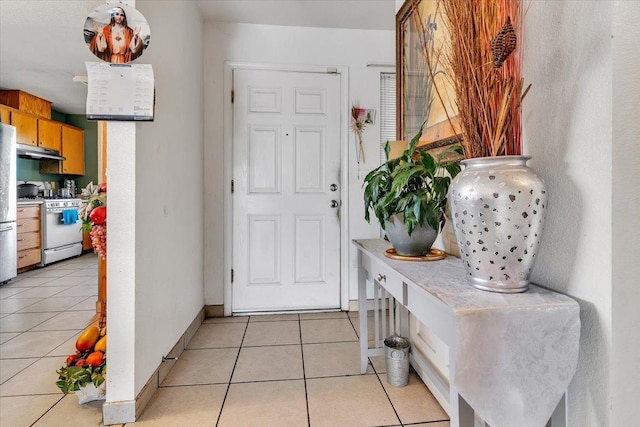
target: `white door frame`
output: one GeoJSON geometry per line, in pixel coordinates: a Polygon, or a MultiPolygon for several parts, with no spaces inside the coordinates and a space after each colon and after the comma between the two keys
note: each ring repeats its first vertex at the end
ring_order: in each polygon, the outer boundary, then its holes
{"type": "Polygon", "coordinates": [[[349,294],[348,277],[349,255],[348,222],[349,217],[348,182],[349,172],[348,151],[349,123],[347,119],[349,110],[348,93],[348,67],[340,66],[319,66],[285,65],[234,62],[224,61],[224,73],[223,92],[224,96],[223,135],[224,198],[223,241],[223,292],[224,316],[232,316],[232,291],[231,276],[233,248],[233,208],[231,189],[231,181],[233,177],[233,106],[231,102],[231,93],[233,86],[233,71],[239,69],[265,70],[294,72],[335,73],[340,79],[340,144],[341,148],[340,185],[341,206],[340,213],[340,296],[341,310],[349,310],[349,294]]]}

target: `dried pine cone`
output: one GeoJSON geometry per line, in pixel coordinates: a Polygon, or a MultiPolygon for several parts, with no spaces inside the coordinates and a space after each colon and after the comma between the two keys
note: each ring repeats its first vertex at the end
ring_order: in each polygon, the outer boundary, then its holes
{"type": "Polygon", "coordinates": [[[507,17],[504,25],[500,31],[491,43],[491,50],[495,67],[499,69],[510,54],[516,49],[517,39],[515,31],[511,23],[510,17],[507,17]]]}

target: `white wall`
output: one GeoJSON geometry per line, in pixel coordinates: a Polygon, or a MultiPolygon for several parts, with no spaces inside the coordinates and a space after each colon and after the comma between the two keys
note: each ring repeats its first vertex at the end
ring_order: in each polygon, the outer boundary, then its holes
{"type": "MultiPolygon", "coordinates": [[[[574,297],[581,305],[582,337],[578,370],[569,390],[569,426],[613,426],[632,425],[639,417],[640,406],[634,402],[640,381],[638,315],[633,306],[640,300],[640,288],[634,284],[640,272],[640,248],[636,237],[640,219],[639,176],[636,165],[639,148],[640,124],[637,101],[640,97],[640,63],[637,49],[639,13],[636,2],[580,1],[532,1],[527,16],[524,79],[533,86],[526,99],[523,112],[525,153],[534,156],[530,163],[547,183],[551,191],[548,221],[540,254],[532,279],[537,283],[574,297]]],[[[365,68],[366,62],[393,62],[393,33],[206,23],[205,28],[205,227],[205,304],[222,304],[222,205],[223,199],[222,128],[223,95],[222,88],[222,70],[224,60],[270,63],[346,65],[350,67],[350,98],[367,107],[378,103],[378,70],[365,68]]],[[[354,158],[353,137],[350,133],[351,238],[377,236],[377,225],[368,226],[362,220],[362,197],[354,158]]],[[[374,158],[378,140],[377,127],[366,134],[368,159],[374,158]]]]}
{"type": "MultiPolygon", "coordinates": [[[[379,109],[380,71],[394,71],[393,67],[386,69],[367,67],[367,63],[380,63],[395,64],[394,31],[354,30],[215,23],[205,23],[204,51],[205,83],[205,221],[204,225],[205,241],[205,305],[223,304],[223,191],[228,191],[229,183],[223,182],[223,101],[229,94],[223,94],[223,69],[225,61],[267,64],[323,65],[349,67],[349,102],[358,101],[361,107],[379,109]]],[[[364,131],[366,164],[358,165],[355,159],[355,141],[353,133],[349,132],[349,175],[350,189],[349,218],[350,238],[378,237],[378,223],[369,225],[363,220],[364,214],[361,183],[358,179],[358,172],[372,169],[379,164],[379,127],[377,122],[364,131]]],[[[350,271],[351,281],[350,298],[355,299],[357,295],[355,268],[352,262],[350,271]]],[[[349,125],[348,110],[344,118],[345,127],[349,125]]]]}
{"type": "Polygon", "coordinates": [[[632,425],[639,417],[637,405],[630,402],[637,399],[639,340],[637,330],[639,318],[631,306],[639,300],[637,287],[639,244],[635,237],[640,222],[638,193],[639,183],[637,169],[639,124],[638,103],[640,89],[638,51],[638,6],[622,2],[593,1],[536,1],[531,3],[526,22],[525,81],[534,84],[524,103],[525,152],[533,156],[531,164],[546,181],[551,193],[543,242],[532,280],[537,283],[568,294],[580,302],[582,327],[578,370],[569,388],[569,426],[615,426],[632,425]]]}
{"type": "Polygon", "coordinates": [[[613,152],[612,158],[613,180],[612,254],[613,258],[612,327],[611,387],[612,395],[611,426],[629,426],[637,424],[640,419],[640,406],[637,401],[640,388],[640,312],[637,307],[640,300],[640,288],[637,284],[640,273],[640,240],[640,175],[638,167],[640,156],[640,69],[640,51],[637,46],[640,39],[640,4],[636,2],[619,1],[613,5],[613,77],[613,136],[612,140],[613,152]]]}
{"type": "Polygon", "coordinates": [[[202,234],[203,212],[203,143],[202,46],[203,22],[194,3],[178,1],[153,1],[137,0],[136,6],[148,20],[152,30],[150,46],[137,62],[153,64],[156,82],[156,115],[153,123],[116,123],[109,137],[108,169],[109,189],[109,281],[108,290],[109,312],[108,318],[109,342],[110,350],[107,403],[133,400],[169,351],[185,331],[204,305],[203,282],[203,241],[202,234]]]}

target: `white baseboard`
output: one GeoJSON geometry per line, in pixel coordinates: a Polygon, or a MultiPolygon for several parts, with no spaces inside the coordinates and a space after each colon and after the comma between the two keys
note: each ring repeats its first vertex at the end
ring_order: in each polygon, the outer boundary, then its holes
{"type": "Polygon", "coordinates": [[[150,377],[134,401],[127,401],[105,402],[102,408],[104,425],[131,423],[135,422],[141,415],[147,405],[159,387],[175,364],[178,358],[182,353],[195,333],[203,322],[205,317],[205,308],[203,307],[198,313],[187,329],[182,335],[167,355],[164,355],[163,360],[150,377]]]}
{"type": "Polygon", "coordinates": [[[205,318],[222,317],[224,317],[224,306],[222,305],[205,305],[204,310],[205,308],[205,318]]]}
{"type": "Polygon", "coordinates": [[[136,402],[131,400],[129,401],[123,401],[107,402],[102,405],[103,418],[103,425],[110,425],[136,422],[136,402]]]}
{"type": "MultiPolygon", "coordinates": [[[[349,311],[359,311],[359,304],[358,300],[350,300],[349,303],[349,311]]],[[[367,299],[367,310],[374,310],[374,300],[372,299],[367,299]]]]}

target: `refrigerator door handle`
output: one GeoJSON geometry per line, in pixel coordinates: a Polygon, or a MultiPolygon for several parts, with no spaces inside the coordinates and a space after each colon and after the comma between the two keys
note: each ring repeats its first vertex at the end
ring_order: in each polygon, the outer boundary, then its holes
{"type": "Polygon", "coordinates": [[[7,225],[9,226],[0,226],[0,232],[10,231],[14,229],[15,228],[11,225],[7,225]]]}

